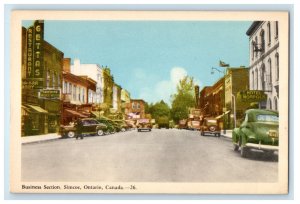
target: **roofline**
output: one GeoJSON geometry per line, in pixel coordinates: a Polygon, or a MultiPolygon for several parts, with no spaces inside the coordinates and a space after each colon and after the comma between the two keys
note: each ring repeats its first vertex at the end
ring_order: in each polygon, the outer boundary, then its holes
{"type": "Polygon", "coordinates": [[[257,28],[257,27],[263,23],[263,21],[254,21],[249,28],[246,33],[249,37],[257,28]]]}

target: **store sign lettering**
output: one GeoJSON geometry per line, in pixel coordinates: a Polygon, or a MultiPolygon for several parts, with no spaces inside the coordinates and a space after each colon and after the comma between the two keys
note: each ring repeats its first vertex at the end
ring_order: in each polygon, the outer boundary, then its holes
{"type": "Polygon", "coordinates": [[[262,91],[254,90],[250,90],[248,91],[244,91],[238,92],[237,97],[238,100],[242,102],[258,102],[262,101],[267,100],[267,95],[262,91]]]}
{"type": "Polygon", "coordinates": [[[41,90],[39,96],[39,98],[52,99],[59,99],[60,97],[60,90],[56,89],[43,89],[45,90],[41,90]]]}

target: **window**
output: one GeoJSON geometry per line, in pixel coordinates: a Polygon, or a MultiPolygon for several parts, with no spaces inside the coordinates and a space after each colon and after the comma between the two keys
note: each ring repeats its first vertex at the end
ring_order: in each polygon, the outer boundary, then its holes
{"type": "Polygon", "coordinates": [[[262,64],[261,73],[261,81],[262,89],[260,90],[265,90],[266,88],[266,79],[265,74],[266,76],[265,66],[266,65],[262,64]]]}
{"type": "MultiPolygon", "coordinates": [[[[258,43],[258,39],[256,35],[255,40],[255,42],[254,43],[256,47],[258,43]]],[[[255,52],[255,57],[257,57],[257,53],[259,52],[255,52]]],[[[255,47],[254,48],[255,50],[255,47]]]]}
{"type": "Polygon", "coordinates": [[[57,83],[58,89],[60,86],[60,76],[61,75],[57,74],[57,83]]]}
{"type": "Polygon", "coordinates": [[[254,59],[255,51],[255,45],[256,47],[255,43],[256,44],[253,40],[252,42],[252,47],[251,51],[252,57],[252,61],[254,59]]]}
{"type": "Polygon", "coordinates": [[[73,100],[76,100],[76,98],[77,86],[75,85],[73,85],[73,100]]]}
{"type": "Polygon", "coordinates": [[[81,101],[81,87],[78,87],[78,101],[81,101]]]}
{"type": "Polygon", "coordinates": [[[46,87],[49,88],[50,84],[50,72],[51,71],[47,70],[46,79],[46,87]]]}
{"type": "Polygon", "coordinates": [[[275,38],[278,38],[278,21],[276,21],[275,24],[275,38]]]}
{"type": "Polygon", "coordinates": [[[255,73],[255,79],[254,77],[255,85],[255,90],[258,90],[258,71],[256,68],[255,73]]]}
{"type": "Polygon", "coordinates": [[[140,104],[138,102],[137,106],[138,110],[140,108],[140,104]]]}
{"type": "Polygon", "coordinates": [[[254,71],[252,71],[252,81],[251,88],[254,89],[254,71]]]}
{"type": "Polygon", "coordinates": [[[268,33],[268,44],[270,47],[271,41],[271,28],[270,23],[269,21],[267,25],[268,33]]]}
{"type": "Polygon", "coordinates": [[[276,110],[277,112],[278,108],[278,101],[276,95],[274,98],[274,110],[276,110]]]}
{"type": "Polygon", "coordinates": [[[53,88],[56,87],[56,79],[57,77],[55,72],[53,72],[52,75],[52,86],[53,88]]]}
{"type": "Polygon", "coordinates": [[[275,56],[276,64],[276,81],[280,80],[279,79],[279,55],[277,52],[275,56]]]}
{"type": "Polygon", "coordinates": [[[274,115],[257,115],[256,118],[257,121],[273,122],[278,122],[279,120],[278,116],[274,115]]]}
{"type": "Polygon", "coordinates": [[[260,34],[260,37],[261,41],[260,39],[261,45],[261,51],[262,49],[261,53],[264,53],[265,49],[265,33],[263,29],[260,34]]]}
{"type": "Polygon", "coordinates": [[[63,81],[63,93],[66,94],[68,90],[67,89],[67,82],[63,81]]]}
{"type": "Polygon", "coordinates": [[[267,89],[270,90],[271,89],[272,81],[272,63],[270,58],[268,61],[269,66],[268,75],[268,80],[267,78],[268,83],[269,84],[267,84],[269,88],[267,89]]]}
{"type": "Polygon", "coordinates": [[[68,94],[71,94],[72,96],[72,85],[69,81],[68,86],[69,89],[68,94]]]}

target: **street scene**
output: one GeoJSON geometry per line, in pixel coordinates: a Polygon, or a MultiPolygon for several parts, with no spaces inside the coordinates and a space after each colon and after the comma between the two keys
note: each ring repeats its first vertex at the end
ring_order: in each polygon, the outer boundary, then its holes
{"type": "Polygon", "coordinates": [[[22,181],[67,181],[176,182],[278,182],[279,126],[279,25],[277,21],[210,22],[202,21],[140,21],[67,21],[27,20],[22,22],[22,68],[21,139],[22,143],[21,160],[22,181]]]}
{"type": "Polygon", "coordinates": [[[279,155],[274,155],[270,157],[265,155],[260,152],[253,152],[248,158],[244,159],[236,152],[232,151],[232,144],[230,138],[209,136],[201,137],[198,131],[193,131],[173,129],[155,129],[151,132],[147,131],[139,132],[133,130],[111,135],[103,136],[91,136],[87,137],[83,140],[77,141],[73,139],[62,139],[40,143],[27,144],[22,146],[22,175],[23,181],[49,181],[53,182],[66,181],[74,182],[81,181],[91,182],[95,181],[112,182],[230,182],[277,182],[278,165],[277,160],[279,155]]]}

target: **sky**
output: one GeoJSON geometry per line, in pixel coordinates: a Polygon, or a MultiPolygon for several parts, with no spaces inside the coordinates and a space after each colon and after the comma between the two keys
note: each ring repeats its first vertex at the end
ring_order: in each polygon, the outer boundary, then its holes
{"type": "MultiPolygon", "coordinates": [[[[212,67],[217,68],[223,71],[224,68],[219,67],[219,60],[229,63],[231,67],[249,66],[249,39],[246,33],[252,22],[246,21],[61,21],[50,21],[46,20],[44,26],[45,30],[44,39],[64,53],[64,57],[71,58],[72,62],[76,57],[83,64],[97,64],[110,67],[116,83],[130,92],[131,98],[142,99],[150,103],[154,103],[163,100],[171,105],[170,95],[176,93],[176,86],[181,78],[187,75],[194,77],[196,84],[200,86],[200,90],[205,86],[213,85],[223,74],[215,71],[214,74],[211,74],[212,67]]],[[[26,28],[33,24],[33,21],[24,21],[22,25],[26,28]]]]}

